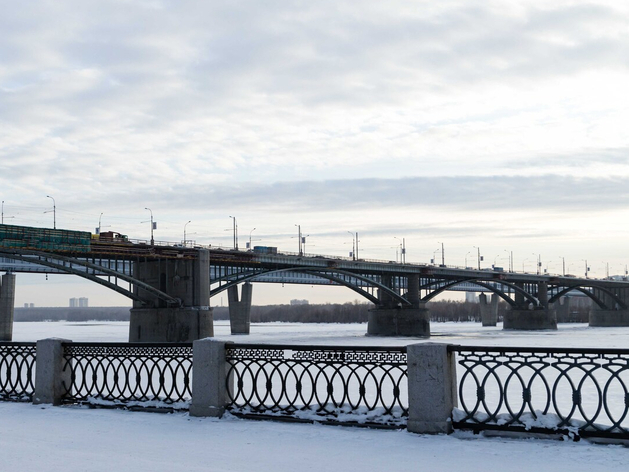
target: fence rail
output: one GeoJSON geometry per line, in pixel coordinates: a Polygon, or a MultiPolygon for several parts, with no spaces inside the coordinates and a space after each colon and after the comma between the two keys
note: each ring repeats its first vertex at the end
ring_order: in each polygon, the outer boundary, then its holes
{"type": "Polygon", "coordinates": [[[36,347],[36,343],[20,342],[2,342],[0,345],[0,400],[7,401],[21,401],[28,402],[32,401],[34,391],[35,379],[36,347]]]}
{"type": "Polygon", "coordinates": [[[230,344],[226,349],[228,393],[229,399],[228,409],[236,415],[249,416],[271,416],[306,421],[335,422],[403,427],[408,415],[406,348],[341,347],[230,344]]]}
{"type": "Polygon", "coordinates": [[[515,430],[550,432],[560,432],[574,436],[593,437],[618,437],[629,440],[629,349],[521,348],[449,346],[449,351],[456,353],[461,375],[458,384],[459,410],[454,410],[453,419],[455,428],[515,430]]]}
{"type": "Polygon", "coordinates": [[[118,406],[122,405],[149,408],[187,409],[191,396],[192,358],[192,343],[66,343],[64,347],[64,362],[63,371],[69,379],[69,384],[64,383],[66,391],[64,402],[85,402],[95,404],[118,406]]]}

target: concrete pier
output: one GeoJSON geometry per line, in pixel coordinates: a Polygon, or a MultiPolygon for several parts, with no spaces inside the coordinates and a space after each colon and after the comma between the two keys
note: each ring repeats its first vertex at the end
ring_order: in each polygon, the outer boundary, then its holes
{"type": "Polygon", "coordinates": [[[596,327],[624,327],[629,326],[629,310],[625,309],[611,310],[605,310],[596,308],[592,308],[589,313],[589,326],[596,327]]]}
{"type": "MultiPolygon", "coordinates": [[[[171,260],[136,262],[134,266],[134,276],[146,283],[181,300],[183,307],[167,307],[160,298],[143,293],[142,296],[147,300],[144,305],[136,301],[130,312],[129,342],[187,342],[213,336],[213,317],[209,302],[210,285],[209,274],[209,251],[200,249],[197,260],[171,260]]],[[[141,289],[136,288],[136,293],[141,289]]]]}
{"type": "Polygon", "coordinates": [[[12,341],[14,313],[15,292],[16,276],[12,273],[7,273],[1,277],[0,282],[0,341],[12,341]]]}
{"type": "Polygon", "coordinates": [[[481,293],[479,296],[480,311],[482,326],[496,326],[498,317],[498,297],[495,293],[491,295],[491,300],[492,301],[488,302],[486,293],[481,293]]]}
{"type": "Polygon", "coordinates": [[[537,308],[535,309],[512,309],[507,311],[504,316],[503,325],[503,329],[508,330],[544,330],[546,329],[557,330],[557,320],[555,310],[547,308],[537,308]]]}
{"type": "Polygon", "coordinates": [[[368,317],[368,335],[379,336],[403,336],[426,337],[430,337],[430,324],[429,311],[422,302],[418,307],[378,308],[370,310],[368,317]]]}
{"type": "Polygon", "coordinates": [[[250,334],[251,302],[252,304],[252,284],[247,282],[242,285],[241,296],[239,301],[237,286],[233,286],[228,289],[229,314],[230,322],[231,334],[250,334]]]}

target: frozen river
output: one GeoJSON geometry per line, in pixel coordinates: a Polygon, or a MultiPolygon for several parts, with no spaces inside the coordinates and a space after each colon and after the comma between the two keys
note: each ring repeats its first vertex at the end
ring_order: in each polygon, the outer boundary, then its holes
{"type": "MultiPolygon", "coordinates": [[[[329,345],[370,345],[391,346],[406,345],[418,342],[439,342],[466,345],[525,347],[629,348],[629,327],[617,328],[593,328],[585,324],[560,324],[557,331],[503,331],[501,325],[494,327],[483,327],[478,323],[456,323],[452,322],[431,324],[432,336],[429,340],[409,337],[376,337],[366,336],[367,324],[263,323],[251,324],[251,335],[230,335],[229,321],[216,321],[215,325],[215,337],[236,342],[329,345]]],[[[13,341],[33,341],[50,337],[58,337],[80,342],[126,342],[128,338],[128,322],[15,322],[13,341]]]]}

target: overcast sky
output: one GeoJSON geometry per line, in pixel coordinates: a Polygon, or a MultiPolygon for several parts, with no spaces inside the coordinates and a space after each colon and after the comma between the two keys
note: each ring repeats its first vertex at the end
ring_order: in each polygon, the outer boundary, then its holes
{"type": "MultiPolygon", "coordinates": [[[[103,230],[116,230],[138,239],[149,238],[149,206],[158,224],[155,239],[180,242],[186,221],[189,238],[204,244],[231,245],[232,215],[237,217],[241,247],[252,231],[253,243],[297,251],[297,223],[308,236],[306,252],[347,256],[352,241],[348,231],[360,233],[361,257],[395,261],[399,238],[405,238],[408,261],[429,261],[444,242],[446,264],[472,265],[479,246],[487,264],[508,266],[507,253],[513,250],[516,269],[533,271],[538,254],[550,272],[561,272],[562,255],[570,272],[583,275],[586,258],[595,276],[622,272],[629,261],[626,244],[629,227],[629,92],[629,3],[622,1],[360,1],[275,2],[246,1],[0,1],[0,184],[5,223],[52,227],[52,198],[57,202],[57,227],[95,231],[101,212],[103,230]]],[[[66,304],[67,291],[55,302],[38,282],[39,295],[18,287],[18,302],[66,304]]],[[[267,301],[261,288],[254,290],[254,303],[267,301]]],[[[284,302],[304,292],[287,290],[284,302]]]]}

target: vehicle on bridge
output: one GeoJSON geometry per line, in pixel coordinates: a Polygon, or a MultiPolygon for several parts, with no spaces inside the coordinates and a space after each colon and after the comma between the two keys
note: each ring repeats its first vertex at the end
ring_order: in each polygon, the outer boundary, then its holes
{"type": "Polygon", "coordinates": [[[90,252],[91,233],[80,231],[53,229],[0,224],[0,247],[7,248],[14,248],[28,250],[46,250],[80,252],[90,252]]]}

